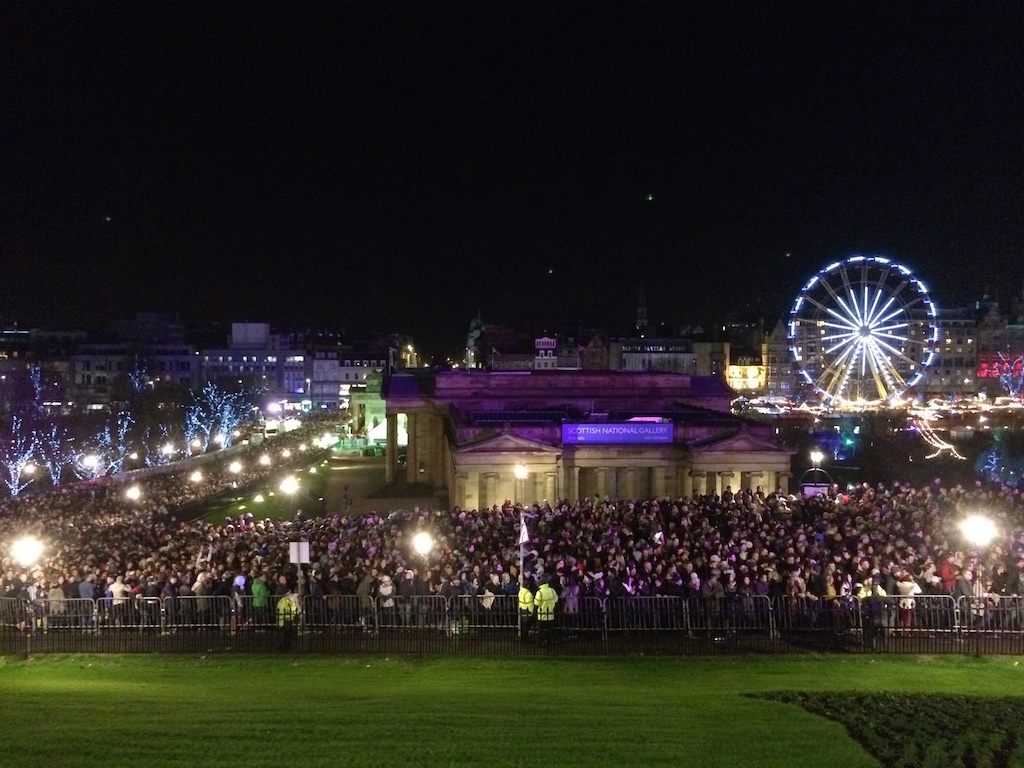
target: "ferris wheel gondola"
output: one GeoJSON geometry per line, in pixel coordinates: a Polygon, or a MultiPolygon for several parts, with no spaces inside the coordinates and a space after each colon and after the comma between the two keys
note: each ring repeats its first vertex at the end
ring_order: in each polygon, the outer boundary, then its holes
{"type": "Polygon", "coordinates": [[[790,350],[804,380],[832,405],[845,401],[892,402],[920,381],[934,357],[938,336],[935,308],[924,285],[907,268],[884,257],[858,255],[826,266],[804,285],[790,312],[789,333],[790,350]]]}

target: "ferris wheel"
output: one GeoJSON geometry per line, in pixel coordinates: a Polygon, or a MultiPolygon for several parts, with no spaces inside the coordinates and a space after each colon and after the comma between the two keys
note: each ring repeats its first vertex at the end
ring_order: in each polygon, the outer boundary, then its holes
{"type": "Polygon", "coordinates": [[[884,257],[858,255],[826,266],[804,285],[791,310],[788,334],[791,352],[803,378],[831,404],[847,401],[893,401],[920,380],[934,356],[939,333],[935,308],[924,285],[905,267],[884,257]]]}

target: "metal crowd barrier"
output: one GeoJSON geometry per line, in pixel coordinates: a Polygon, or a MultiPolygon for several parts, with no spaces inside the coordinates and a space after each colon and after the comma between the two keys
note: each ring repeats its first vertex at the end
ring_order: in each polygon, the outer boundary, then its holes
{"type": "Polygon", "coordinates": [[[91,652],[266,652],[276,651],[525,654],[542,653],[591,654],[840,651],[844,652],[1013,654],[1024,652],[1024,597],[959,598],[942,595],[893,596],[871,600],[744,596],[721,599],[687,599],[676,597],[568,598],[559,601],[553,623],[520,619],[517,596],[486,595],[448,599],[438,595],[412,597],[304,596],[288,639],[277,614],[277,597],[200,596],[156,598],[38,600],[0,599],[0,653],[91,652]]]}

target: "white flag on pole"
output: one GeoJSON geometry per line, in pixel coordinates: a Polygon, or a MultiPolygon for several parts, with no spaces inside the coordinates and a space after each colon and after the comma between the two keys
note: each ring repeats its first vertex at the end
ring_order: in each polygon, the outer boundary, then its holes
{"type": "Polygon", "coordinates": [[[525,544],[529,542],[529,536],[526,523],[525,517],[521,512],[520,517],[520,528],[519,543],[520,545],[525,544]]]}

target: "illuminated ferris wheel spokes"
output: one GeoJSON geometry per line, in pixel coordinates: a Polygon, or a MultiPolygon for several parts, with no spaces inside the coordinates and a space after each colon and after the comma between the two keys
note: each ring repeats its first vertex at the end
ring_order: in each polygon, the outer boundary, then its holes
{"type": "Polygon", "coordinates": [[[933,354],[932,348],[937,336],[933,307],[924,287],[907,269],[884,258],[855,256],[827,267],[807,283],[795,303],[790,316],[790,347],[805,379],[830,401],[843,399],[890,400],[918,382],[933,354]]]}

